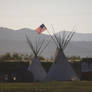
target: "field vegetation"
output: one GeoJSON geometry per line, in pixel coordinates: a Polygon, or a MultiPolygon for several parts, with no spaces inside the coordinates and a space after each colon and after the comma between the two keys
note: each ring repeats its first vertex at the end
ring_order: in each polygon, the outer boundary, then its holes
{"type": "Polygon", "coordinates": [[[0,92],[92,92],[92,81],[64,81],[62,82],[48,82],[38,83],[40,82],[36,83],[0,83],[0,92]]]}

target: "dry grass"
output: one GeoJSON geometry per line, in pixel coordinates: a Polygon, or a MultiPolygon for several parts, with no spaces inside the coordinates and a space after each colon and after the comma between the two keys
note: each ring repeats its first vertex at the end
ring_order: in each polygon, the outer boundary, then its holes
{"type": "Polygon", "coordinates": [[[38,83],[0,83],[0,92],[92,92],[92,82],[90,81],[72,81],[74,82],[69,81],[65,81],[63,82],[52,82],[38,83]]]}

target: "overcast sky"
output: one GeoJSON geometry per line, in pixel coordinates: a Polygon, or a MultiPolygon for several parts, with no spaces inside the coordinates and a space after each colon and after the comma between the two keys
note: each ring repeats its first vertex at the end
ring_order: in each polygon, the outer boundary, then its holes
{"type": "Polygon", "coordinates": [[[76,27],[77,32],[88,33],[92,33],[92,0],[0,0],[0,26],[5,27],[14,28],[12,29],[17,29],[26,27],[33,29],[37,28],[41,23],[44,23],[49,30],[52,23],[56,31],[65,30],[72,30],[72,29],[75,25],[76,27]]]}

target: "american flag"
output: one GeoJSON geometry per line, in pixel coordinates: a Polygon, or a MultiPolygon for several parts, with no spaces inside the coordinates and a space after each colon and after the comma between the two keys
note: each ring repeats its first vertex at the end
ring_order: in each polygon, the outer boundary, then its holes
{"type": "Polygon", "coordinates": [[[44,24],[42,24],[36,29],[34,30],[38,32],[38,34],[39,34],[44,31],[47,30],[47,29],[44,24]]]}

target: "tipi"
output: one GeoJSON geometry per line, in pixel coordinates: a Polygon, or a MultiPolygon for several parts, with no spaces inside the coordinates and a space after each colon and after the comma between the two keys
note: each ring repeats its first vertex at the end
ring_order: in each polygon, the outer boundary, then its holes
{"type": "Polygon", "coordinates": [[[57,46],[57,51],[54,63],[52,65],[48,73],[46,79],[45,77],[45,81],[57,81],[72,80],[78,80],[78,78],[72,67],[69,63],[64,53],[64,50],[70,41],[75,32],[70,32],[68,33],[64,31],[62,36],[61,36],[60,32],[59,35],[54,34],[54,38],[53,39],[55,43],[57,46]]]}
{"type": "Polygon", "coordinates": [[[26,35],[26,38],[28,43],[34,55],[34,58],[32,59],[32,61],[29,66],[28,69],[31,72],[32,72],[34,79],[33,81],[43,81],[44,78],[47,76],[47,74],[41,64],[39,59],[38,59],[38,55],[40,55],[44,50],[47,47],[49,41],[48,42],[45,42],[46,41],[40,38],[39,36],[38,38],[35,39],[33,42],[31,40],[29,40],[28,36],[26,35]],[[44,44],[45,44],[45,45],[44,44]],[[44,46],[43,46],[44,45],[44,46]]]}

